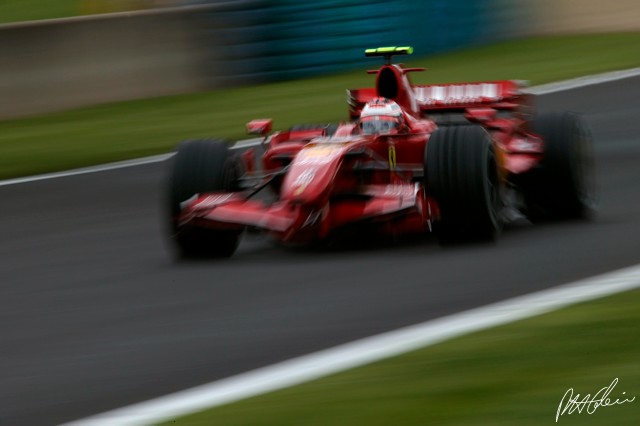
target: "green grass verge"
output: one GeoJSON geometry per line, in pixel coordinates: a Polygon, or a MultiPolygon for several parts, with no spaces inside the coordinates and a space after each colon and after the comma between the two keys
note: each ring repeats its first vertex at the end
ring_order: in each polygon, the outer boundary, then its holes
{"type": "Polygon", "coordinates": [[[75,16],[79,14],[80,8],[80,3],[84,0],[2,0],[0,3],[0,24],[24,21],[50,19],[75,16]]]}
{"type": "Polygon", "coordinates": [[[612,407],[602,407],[590,415],[585,412],[561,416],[558,424],[577,425],[635,425],[640,417],[640,341],[637,337],[640,323],[640,289],[563,309],[552,313],[477,333],[308,383],[163,423],[167,425],[193,426],[198,425],[350,425],[532,425],[555,424],[556,410],[566,390],[572,388],[583,397],[611,384],[614,378],[619,378],[619,383],[610,396],[612,400],[636,397],[634,402],[612,407]]]}
{"type": "MultiPolygon", "coordinates": [[[[252,118],[273,117],[276,128],[283,128],[296,123],[313,122],[334,122],[346,119],[345,88],[372,87],[375,78],[362,71],[379,66],[380,60],[362,58],[362,70],[317,78],[222,90],[205,93],[118,103],[32,118],[0,122],[0,179],[108,162],[170,151],[180,140],[215,136],[233,138],[244,138],[244,124],[252,118]]],[[[429,67],[427,72],[412,75],[416,84],[503,79],[523,79],[538,84],[601,72],[640,66],[640,56],[636,54],[640,41],[640,32],[603,35],[572,36],[518,40],[426,58],[409,57],[403,59],[408,65],[429,67]]]]}
{"type": "Polygon", "coordinates": [[[97,14],[130,11],[145,9],[152,6],[146,0],[121,0],[117,1],[109,0],[0,0],[0,24],[13,23],[28,21],[73,17],[81,15],[97,14]]]}

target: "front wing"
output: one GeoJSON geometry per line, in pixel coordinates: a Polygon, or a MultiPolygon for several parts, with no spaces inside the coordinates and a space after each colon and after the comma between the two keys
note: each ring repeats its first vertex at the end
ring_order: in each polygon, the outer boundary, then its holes
{"type": "Polygon", "coordinates": [[[321,205],[309,205],[284,201],[278,201],[271,203],[246,198],[245,193],[212,193],[200,195],[185,203],[178,219],[180,226],[188,226],[227,229],[236,229],[246,226],[263,230],[286,242],[322,239],[335,230],[353,224],[365,222],[384,223],[393,218],[401,219],[396,221],[399,225],[403,219],[409,220],[418,229],[424,229],[430,220],[428,207],[422,186],[418,183],[399,183],[387,185],[368,185],[356,196],[342,196],[332,199],[321,205]]]}

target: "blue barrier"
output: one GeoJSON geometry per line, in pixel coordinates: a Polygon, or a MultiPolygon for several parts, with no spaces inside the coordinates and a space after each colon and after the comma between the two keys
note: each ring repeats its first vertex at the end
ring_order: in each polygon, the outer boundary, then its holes
{"type": "Polygon", "coordinates": [[[297,78],[362,67],[364,48],[388,45],[411,45],[415,47],[415,54],[422,56],[508,38],[511,34],[511,17],[521,10],[518,3],[498,0],[316,0],[309,2],[297,0],[249,0],[227,3],[213,11],[204,11],[200,18],[201,36],[205,44],[214,53],[208,65],[213,78],[224,83],[260,81],[272,81],[297,78]]]}

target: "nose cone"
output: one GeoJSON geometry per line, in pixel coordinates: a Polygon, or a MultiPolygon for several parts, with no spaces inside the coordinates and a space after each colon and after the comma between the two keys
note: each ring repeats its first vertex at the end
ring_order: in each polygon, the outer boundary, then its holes
{"type": "Polygon", "coordinates": [[[281,196],[283,200],[301,203],[320,203],[327,197],[343,155],[346,149],[342,144],[328,144],[309,145],[302,149],[291,164],[289,172],[283,182],[281,196]]]}

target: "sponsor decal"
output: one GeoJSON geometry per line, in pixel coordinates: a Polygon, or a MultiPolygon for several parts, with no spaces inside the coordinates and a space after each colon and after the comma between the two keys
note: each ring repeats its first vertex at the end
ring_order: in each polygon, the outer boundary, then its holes
{"type": "Polygon", "coordinates": [[[397,165],[396,156],[396,152],[394,144],[389,146],[388,154],[389,162],[389,166],[391,170],[395,170],[397,165]]]}
{"type": "Polygon", "coordinates": [[[419,189],[419,185],[416,183],[415,185],[401,184],[390,184],[386,186],[383,195],[388,196],[410,198],[415,198],[419,189]]]}
{"type": "Polygon", "coordinates": [[[234,197],[234,193],[223,193],[219,194],[215,194],[209,195],[204,198],[193,206],[195,209],[199,209],[212,208],[220,205],[228,201],[234,197]]]}
{"type": "Polygon", "coordinates": [[[341,149],[341,145],[327,144],[321,144],[303,149],[299,154],[295,164],[308,165],[312,165],[325,164],[331,161],[341,149]]]}
{"type": "Polygon", "coordinates": [[[539,140],[531,139],[531,140],[523,138],[517,138],[513,139],[509,144],[509,148],[514,151],[522,152],[541,153],[543,152],[543,148],[539,140]]]}
{"type": "Polygon", "coordinates": [[[430,86],[419,88],[416,93],[421,103],[428,104],[446,104],[473,103],[490,102],[500,100],[502,96],[500,84],[490,83],[478,83],[476,84],[460,84],[437,86],[430,86]]]}
{"type": "Polygon", "coordinates": [[[294,190],[293,195],[296,196],[301,194],[313,180],[315,176],[314,170],[304,170],[301,174],[297,176],[297,177],[293,183],[294,190]]]}

